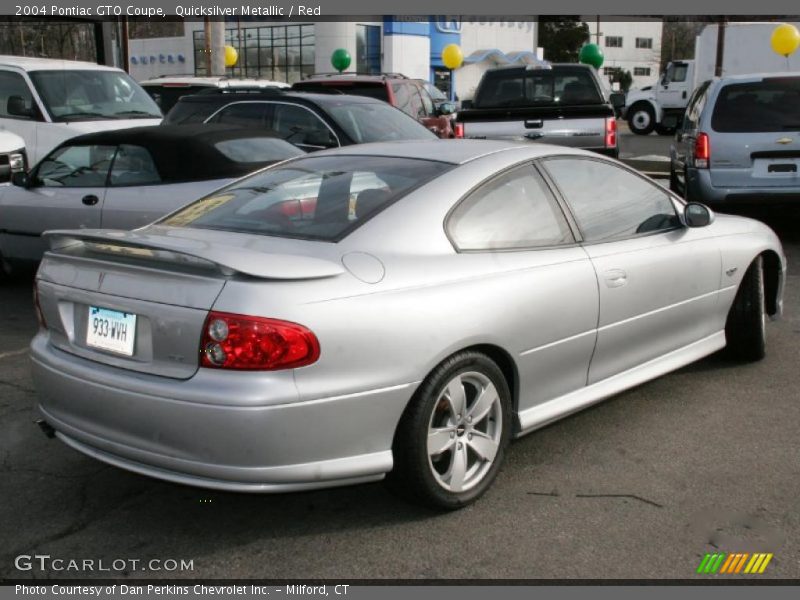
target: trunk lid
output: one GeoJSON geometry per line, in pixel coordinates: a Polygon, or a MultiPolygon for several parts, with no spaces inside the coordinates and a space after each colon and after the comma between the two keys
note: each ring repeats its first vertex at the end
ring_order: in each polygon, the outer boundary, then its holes
{"type": "Polygon", "coordinates": [[[207,315],[229,279],[251,279],[285,281],[333,277],[344,272],[341,262],[300,254],[311,250],[296,241],[241,234],[154,226],[139,231],[87,230],[49,232],[45,234],[51,246],[39,268],[36,285],[40,304],[52,345],[65,352],[103,364],[149,374],[182,379],[190,378],[198,370],[202,332],[207,315]]]}

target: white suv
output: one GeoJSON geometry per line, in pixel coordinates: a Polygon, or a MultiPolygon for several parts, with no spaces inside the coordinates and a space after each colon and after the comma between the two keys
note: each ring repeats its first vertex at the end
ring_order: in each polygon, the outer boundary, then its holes
{"type": "Polygon", "coordinates": [[[0,127],[21,136],[24,140],[30,164],[34,164],[62,141],[84,133],[138,126],[160,124],[162,117],[161,111],[152,99],[136,82],[120,69],[84,62],[11,56],[0,56],[0,127]]]}

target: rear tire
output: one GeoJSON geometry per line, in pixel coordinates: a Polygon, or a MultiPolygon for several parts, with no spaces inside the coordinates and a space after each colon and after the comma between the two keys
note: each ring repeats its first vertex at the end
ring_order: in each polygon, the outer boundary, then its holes
{"type": "Polygon", "coordinates": [[[754,362],[763,359],[766,353],[766,333],[765,300],[763,269],[763,261],[760,255],[750,265],[741,282],[726,322],[727,354],[731,359],[748,362],[754,362]]]}
{"type": "Polygon", "coordinates": [[[511,421],[511,399],[509,387],[502,372],[492,360],[479,352],[465,351],[451,356],[433,370],[418,389],[402,417],[393,443],[394,467],[387,477],[387,483],[394,492],[411,500],[441,509],[454,510],[470,504],[482,495],[495,479],[510,439],[511,421]]]}
{"type": "Polygon", "coordinates": [[[632,132],[638,135],[647,135],[651,133],[655,127],[655,113],[651,105],[645,102],[641,102],[633,105],[629,111],[628,122],[629,127],[632,132]]]}

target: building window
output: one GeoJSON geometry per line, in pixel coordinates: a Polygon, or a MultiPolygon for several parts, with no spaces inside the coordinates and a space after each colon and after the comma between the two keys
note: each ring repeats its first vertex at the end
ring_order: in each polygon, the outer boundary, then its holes
{"type": "Polygon", "coordinates": [[[652,70],[648,67],[634,67],[634,76],[650,76],[652,70]]]}
{"type": "Polygon", "coordinates": [[[377,74],[381,72],[381,34],[379,26],[363,25],[357,25],[356,32],[356,70],[360,73],[377,74]]]}
{"type": "Polygon", "coordinates": [[[636,37],[636,48],[645,49],[652,49],[653,45],[653,38],[642,38],[636,37]]]}
{"type": "Polygon", "coordinates": [[[619,74],[620,74],[622,70],[621,67],[604,67],[603,70],[604,75],[615,77],[619,74]]]}
{"type": "MultiPolygon", "coordinates": [[[[252,27],[238,29],[225,29],[225,43],[237,49],[239,57],[236,65],[226,69],[226,75],[230,77],[260,78],[282,82],[293,83],[314,72],[315,38],[313,25],[294,25],[286,26],[252,27]]],[[[207,76],[205,53],[204,30],[193,32],[195,63],[195,76],[207,76]]]]}
{"type": "Polygon", "coordinates": [[[619,48],[623,47],[623,36],[605,36],[605,47],[612,47],[619,48]]]}

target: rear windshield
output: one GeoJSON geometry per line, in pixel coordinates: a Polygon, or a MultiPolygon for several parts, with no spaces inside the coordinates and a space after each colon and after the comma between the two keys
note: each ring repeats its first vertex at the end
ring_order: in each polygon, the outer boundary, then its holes
{"type": "Polygon", "coordinates": [[[800,130],[800,77],[767,78],[759,82],[739,83],[726,85],[720,92],[714,107],[711,125],[716,132],[767,132],[796,131],[800,130]]]}
{"type": "Polygon", "coordinates": [[[324,108],[355,143],[438,139],[437,136],[417,121],[396,108],[387,104],[374,102],[364,103],[359,102],[323,106],[324,108]]]}
{"type": "Polygon", "coordinates": [[[284,237],[330,241],[337,241],[362,224],[374,214],[415,188],[451,168],[450,164],[432,161],[391,157],[345,156],[335,156],[302,158],[243,179],[164,218],[161,222],[166,225],[209,229],[284,237]]]}
{"type": "Polygon", "coordinates": [[[303,82],[294,84],[293,89],[307,92],[328,93],[334,93],[339,92],[345,94],[364,96],[388,102],[388,95],[387,86],[382,83],[356,82],[303,82]]]}
{"type": "Polygon", "coordinates": [[[604,100],[591,74],[584,68],[556,68],[549,70],[544,69],[532,70],[508,70],[490,71],[485,73],[478,90],[473,106],[477,108],[493,108],[523,106],[548,106],[602,104],[604,100]]]}

